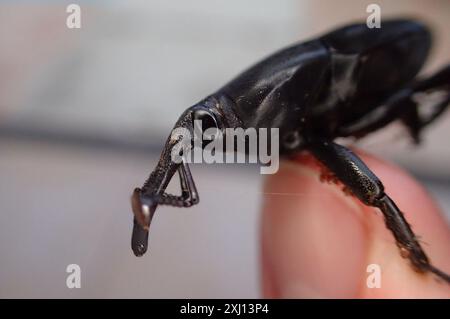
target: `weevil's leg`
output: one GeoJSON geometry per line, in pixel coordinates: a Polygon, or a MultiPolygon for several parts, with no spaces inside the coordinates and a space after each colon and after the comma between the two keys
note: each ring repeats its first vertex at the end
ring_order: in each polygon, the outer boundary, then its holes
{"type": "Polygon", "coordinates": [[[449,65],[430,77],[416,82],[412,87],[413,93],[411,99],[416,105],[416,107],[407,109],[403,118],[404,123],[409,127],[413,135],[418,135],[421,129],[433,122],[447,109],[450,104],[450,65],[449,65]],[[427,96],[432,94],[429,93],[437,93],[441,96],[434,97],[434,102],[432,96],[428,97],[431,101],[430,105],[424,105],[427,101],[427,96]],[[425,111],[430,111],[425,115],[421,115],[422,108],[425,111]],[[424,101],[420,98],[422,94],[425,95],[424,101]],[[431,107],[431,110],[425,110],[426,107],[431,107]]]}
{"type": "Polygon", "coordinates": [[[184,158],[182,164],[179,166],[178,171],[180,179],[181,192],[181,196],[169,194],[165,192],[161,195],[157,194],[151,196],[152,200],[158,205],[167,205],[177,207],[190,207],[193,205],[198,204],[199,198],[197,190],[193,179],[188,165],[184,158]]]}
{"type": "Polygon", "coordinates": [[[190,170],[187,161],[183,156],[183,162],[179,169],[180,175],[180,183],[182,191],[182,197],[187,206],[191,206],[199,203],[199,196],[190,170]]]}
{"type": "Polygon", "coordinates": [[[133,228],[131,243],[132,249],[136,256],[141,256],[147,251],[148,245],[148,230],[158,204],[155,198],[156,195],[164,192],[170,180],[178,168],[179,164],[174,163],[170,158],[170,154],[171,144],[170,146],[170,139],[166,144],[157,166],[150,175],[148,179],[144,184],[142,188],[136,188],[133,193],[131,200],[133,213],[134,213],[133,228]]]}
{"type": "MultiPolygon", "coordinates": [[[[132,250],[136,256],[141,256],[146,252],[148,245],[148,230],[158,204],[157,198],[164,193],[166,188],[173,176],[179,168],[180,164],[173,161],[171,156],[172,150],[179,141],[172,139],[172,133],[167,140],[157,165],[141,188],[136,188],[132,194],[131,203],[134,216],[132,237],[131,242],[132,250]]],[[[192,125],[192,111],[188,109],[180,118],[176,123],[174,128],[185,128],[191,131],[192,125]]]]}
{"type": "Polygon", "coordinates": [[[148,194],[142,193],[140,189],[136,189],[133,195],[138,197],[138,200],[133,200],[133,205],[140,205],[140,207],[132,207],[135,214],[132,238],[132,247],[135,255],[140,256],[144,254],[147,248],[148,234],[149,225],[156,209],[157,205],[167,205],[177,207],[189,207],[199,202],[199,198],[194,181],[191,174],[189,167],[184,157],[182,164],[178,166],[178,171],[180,179],[180,184],[182,192],[181,196],[172,195],[165,192],[162,194],[148,194]]]}
{"type": "Polygon", "coordinates": [[[383,185],[377,177],[364,163],[361,159],[350,150],[342,146],[329,141],[317,141],[310,144],[309,149],[313,155],[335,174],[338,179],[360,200],[366,205],[379,208],[383,213],[386,226],[392,233],[403,256],[407,257],[417,271],[424,272],[431,272],[450,284],[450,276],[434,267],[430,262],[403,214],[388,195],[384,191],[383,185]]]}
{"type": "MultiPolygon", "coordinates": [[[[168,205],[178,207],[189,207],[199,202],[199,196],[191,173],[186,158],[186,154],[181,154],[181,163],[172,160],[172,151],[176,145],[182,141],[170,135],[166,143],[158,163],[143,186],[134,190],[132,197],[132,205],[134,216],[134,222],[132,238],[132,249],[136,256],[141,256],[146,252],[148,243],[148,230],[155,211],[158,205],[168,205]],[[176,171],[179,173],[181,189],[181,196],[172,195],[165,192],[166,188],[176,171]]],[[[193,119],[208,116],[215,120],[205,108],[194,106],[185,111],[176,123],[174,129],[186,129],[190,134],[190,139],[184,142],[192,143],[193,131],[193,119]]],[[[183,147],[180,151],[180,153],[187,149],[183,147]]]]}
{"type": "Polygon", "coordinates": [[[378,107],[373,110],[356,121],[340,128],[337,135],[342,136],[352,136],[361,137],[384,126],[397,119],[401,119],[408,128],[413,138],[418,142],[421,130],[439,117],[447,109],[450,104],[450,64],[428,78],[420,80],[394,94],[378,107]],[[429,99],[433,99],[432,93],[440,93],[438,98],[425,105],[426,99],[420,99],[421,95],[429,96],[429,99]],[[423,115],[426,111],[427,115],[423,115]]]}
{"type": "Polygon", "coordinates": [[[156,194],[144,194],[140,188],[135,189],[132,199],[133,211],[135,215],[133,223],[132,246],[135,255],[141,256],[147,251],[148,234],[148,230],[157,205],[169,205],[177,207],[187,207],[192,205],[198,203],[199,199],[194,182],[187,163],[183,162],[178,168],[180,179],[180,183],[182,191],[182,195],[180,196],[171,195],[164,192],[162,195],[156,194]]]}

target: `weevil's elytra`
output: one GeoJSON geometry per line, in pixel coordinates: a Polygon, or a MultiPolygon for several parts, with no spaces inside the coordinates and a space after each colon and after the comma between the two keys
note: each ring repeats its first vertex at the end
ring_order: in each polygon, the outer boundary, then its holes
{"type": "MultiPolygon", "coordinates": [[[[209,127],[216,127],[224,133],[226,128],[278,128],[283,141],[280,146],[280,154],[287,155],[306,150],[322,163],[347,191],[366,205],[378,208],[383,214],[386,226],[392,233],[402,255],[409,259],[414,269],[426,273],[432,273],[445,282],[450,283],[450,276],[432,265],[400,209],[384,191],[383,185],[358,156],[345,147],[333,142],[338,137],[362,137],[377,130],[398,119],[406,126],[415,141],[419,141],[421,131],[439,117],[450,104],[450,64],[429,77],[420,79],[415,77],[423,66],[431,47],[432,39],[429,29],[421,22],[397,19],[383,22],[382,29],[370,29],[364,24],[353,24],[328,33],[318,38],[290,46],[275,53],[245,71],[214,93],[188,109],[181,115],[174,128],[183,128],[192,131],[194,118],[206,119],[209,127]],[[416,96],[432,94],[439,91],[440,96],[424,117],[421,110],[425,104],[416,96]]],[[[187,162],[174,163],[170,157],[173,144],[169,137],[156,167],[142,187],[135,190],[132,200],[132,207],[135,214],[131,248],[138,257],[147,251],[148,228],[158,205],[169,205],[177,207],[189,207],[199,202],[199,197],[187,162]],[[169,181],[178,170],[182,194],[178,196],[164,193],[169,181]]]]}

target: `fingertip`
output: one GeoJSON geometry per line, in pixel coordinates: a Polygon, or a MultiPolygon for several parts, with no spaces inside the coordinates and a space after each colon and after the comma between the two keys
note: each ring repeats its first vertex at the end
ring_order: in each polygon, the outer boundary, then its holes
{"type": "MultiPolygon", "coordinates": [[[[413,295],[424,297],[448,296],[448,285],[439,283],[431,276],[421,276],[413,271],[407,260],[401,258],[392,235],[384,225],[383,218],[377,210],[363,205],[353,197],[345,196],[339,187],[329,185],[319,181],[320,166],[309,154],[303,154],[293,159],[281,163],[278,174],[269,176],[265,185],[265,202],[263,207],[262,226],[264,297],[322,298],[387,297],[409,297],[413,295]],[[372,290],[365,281],[369,275],[367,268],[371,263],[381,266],[383,286],[372,290]]],[[[422,186],[400,168],[363,153],[357,152],[366,163],[383,182],[387,193],[395,200],[416,232],[429,244],[424,247],[434,263],[445,271],[450,264],[448,250],[450,236],[448,228],[437,206],[422,186]]]]}
{"type": "Polygon", "coordinates": [[[359,215],[359,206],[342,196],[341,191],[320,182],[317,168],[307,155],[303,155],[294,162],[283,162],[278,173],[268,178],[265,187],[265,202],[263,208],[263,277],[266,297],[299,298],[348,298],[355,297],[359,290],[359,283],[363,275],[360,265],[365,261],[366,240],[365,229],[359,215]]]}

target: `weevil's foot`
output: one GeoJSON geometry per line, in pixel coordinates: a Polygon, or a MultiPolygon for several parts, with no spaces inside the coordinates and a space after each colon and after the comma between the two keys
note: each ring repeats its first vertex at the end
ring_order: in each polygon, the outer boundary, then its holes
{"type": "Polygon", "coordinates": [[[402,247],[401,245],[397,245],[399,246],[401,257],[409,259],[411,265],[416,272],[424,274],[428,273],[432,273],[438,280],[443,281],[450,284],[450,275],[449,275],[435,267],[431,264],[428,258],[423,251],[423,250],[417,247],[416,248],[410,247],[402,247]]]}
{"type": "Polygon", "coordinates": [[[131,200],[132,204],[132,208],[134,215],[134,221],[131,245],[134,254],[139,257],[145,254],[147,250],[148,246],[148,238],[149,232],[148,232],[151,221],[157,207],[156,200],[152,197],[148,195],[144,194],[140,188],[136,188],[133,193],[131,200]]]}
{"type": "Polygon", "coordinates": [[[148,196],[142,193],[142,191],[140,188],[136,188],[133,193],[131,200],[132,204],[132,209],[136,220],[143,229],[143,230],[148,231],[150,223],[156,209],[156,205],[155,200],[148,196]]]}

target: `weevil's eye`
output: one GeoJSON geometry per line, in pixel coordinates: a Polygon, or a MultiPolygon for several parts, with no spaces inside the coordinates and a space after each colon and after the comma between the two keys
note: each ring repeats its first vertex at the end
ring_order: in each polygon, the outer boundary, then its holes
{"type": "Polygon", "coordinates": [[[205,109],[199,109],[194,112],[194,121],[195,125],[201,124],[202,131],[204,131],[210,128],[218,128],[218,124],[216,119],[214,115],[209,111],[205,109]],[[200,124],[199,122],[195,121],[200,121],[200,124]]]}

